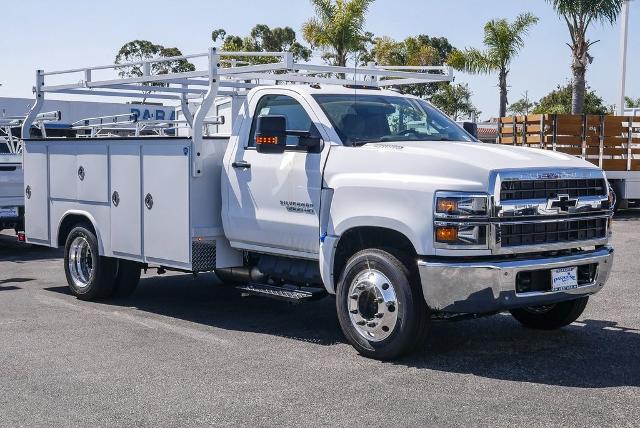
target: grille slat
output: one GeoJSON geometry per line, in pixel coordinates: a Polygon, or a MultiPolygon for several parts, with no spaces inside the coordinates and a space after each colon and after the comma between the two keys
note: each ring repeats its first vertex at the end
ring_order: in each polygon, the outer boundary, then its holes
{"type": "Polygon", "coordinates": [[[567,195],[572,197],[604,196],[607,194],[606,183],[604,179],[593,179],[569,179],[547,180],[529,180],[505,181],[501,183],[500,201],[505,201],[535,199],[549,199],[556,198],[560,195],[567,195]]]}
{"type": "Polygon", "coordinates": [[[579,219],[561,222],[540,223],[528,224],[502,224],[499,229],[500,231],[500,239],[502,247],[508,247],[532,245],[540,245],[573,242],[605,238],[607,218],[598,218],[596,219],[579,219]]]}

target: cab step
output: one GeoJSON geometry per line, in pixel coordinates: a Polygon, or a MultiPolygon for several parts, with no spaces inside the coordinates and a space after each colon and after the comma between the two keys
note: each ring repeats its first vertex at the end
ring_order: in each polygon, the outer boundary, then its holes
{"type": "Polygon", "coordinates": [[[251,284],[240,285],[235,288],[248,295],[260,296],[295,303],[300,303],[319,299],[327,295],[326,291],[324,289],[316,288],[301,288],[289,286],[275,286],[266,284],[250,283],[251,284]]]}

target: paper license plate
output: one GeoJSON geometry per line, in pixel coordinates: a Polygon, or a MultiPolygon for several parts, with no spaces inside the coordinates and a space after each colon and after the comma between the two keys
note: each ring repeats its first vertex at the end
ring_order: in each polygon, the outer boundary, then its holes
{"type": "Polygon", "coordinates": [[[559,291],[573,289],[578,287],[578,267],[565,267],[551,270],[552,291],[559,291]]]}
{"type": "Polygon", "coordinates": [[[3,208],[0,208],[0,218],[9,218],[18,217],[18,209],[17,207],[13,207],[5,208],[7,207],[3,208]]]}

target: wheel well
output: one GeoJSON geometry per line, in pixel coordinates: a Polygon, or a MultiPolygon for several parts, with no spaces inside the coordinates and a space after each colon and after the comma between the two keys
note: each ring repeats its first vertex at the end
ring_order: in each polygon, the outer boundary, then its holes
{"type": "Polygon", "coordinates": [[[85,227],[95,235],[97,236],[95,229],[93,225],[89,219],[85,216],[80,214],[70,214],[64,218],[60,225],[58,235],[57,243],[59,248],[60,247],[64,246],[67,238],[69,234],[73,228],[79,225],[83,225],[85,227]]]}
{"type": "Polygon", "coordinates": [[[391,229],[376,227],[357,227],[348,230],[341,236],[336,249],[334,260],[333,271],[335,283],[337,285],[342,269],[352,255],[361,250],[368,248],[375,248],[387,250],[404,262],[408,262],[407,258],[414,259],[417,257],[417,253],[411,241],[402,233],[391,229]]]}

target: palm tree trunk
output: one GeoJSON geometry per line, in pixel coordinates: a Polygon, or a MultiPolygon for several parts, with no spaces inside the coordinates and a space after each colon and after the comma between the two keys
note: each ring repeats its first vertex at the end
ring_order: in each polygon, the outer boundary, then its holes
{"type": "Polygon", "coordinates": [[[586,86],[586,82],[585,77],[586,69],[583,65],[578,63],[572,66],[573,77],[572,110],[572,114],[577,115],[583,114],[584,108],[586,86]]]}
{"type": "Polygon", "coordinates": [[[508,96],[507,83],[507,70],[501,70],[499,74],[500,103],[500,107],[499,114],[500,117],[505,117],[507,108],[508,101],[507,94],[508,96]]]}

